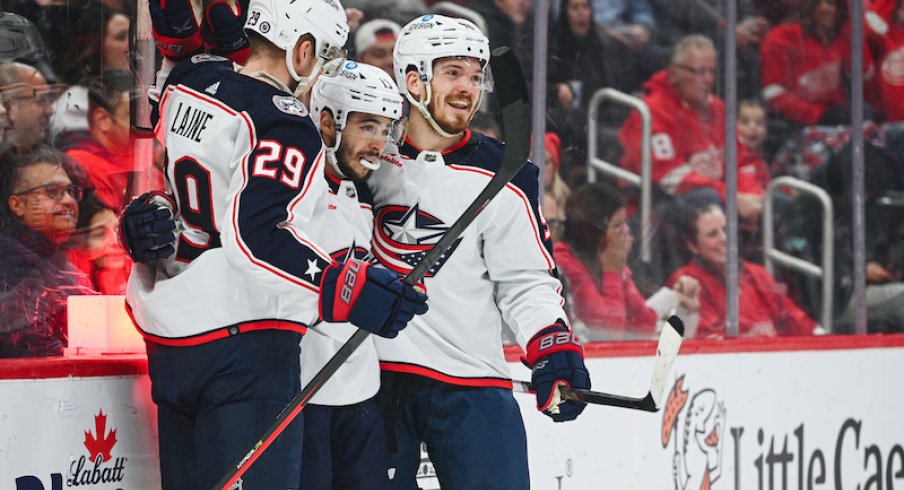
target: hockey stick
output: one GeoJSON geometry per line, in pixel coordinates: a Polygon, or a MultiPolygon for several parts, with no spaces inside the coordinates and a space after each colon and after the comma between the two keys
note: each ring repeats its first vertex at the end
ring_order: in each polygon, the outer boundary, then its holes
{"type": "MultiPolygon", "coordinates": [[[[519,63],[509,48],[501,47],[493,51],[491,63],[494,73],[498,73],[495,78],[497,92],[502,107],[503,129],[505,149],[500,167],[486,186],[457,220],[448,229],[441,239],[428,251],[424,257],[403,279],[406,284],[413,285],[420,281],[429,270],[483,210],[487,205],[518,172],[527,160],[530,146],[530,114],[527,90],[519,63]]],[[[350,356],[371,334],[367,331],[359,328],[350,338],[293,399],[267,431],[213,488],[227,490],[235,483],[296,417],[317,392],[335,373],[350,356]]]]}
{"type": "MultiPolygon", "coordinates": [[[[656,412],[662,407],[662,398],[668,377],[683,340],[684,323],[675,315],[669,317],[660,335],[656,354],[654,358],[653,372],[648,392],[644,397],[635,398],[581,389],[569,389],[564,386],[560,388],[563,398],[586,403],[619,407],[652,412],[656,412]]],[[[533,386],[530,382],[514,380],[512,390],[525,393],[535,393],[533,386]]]]}

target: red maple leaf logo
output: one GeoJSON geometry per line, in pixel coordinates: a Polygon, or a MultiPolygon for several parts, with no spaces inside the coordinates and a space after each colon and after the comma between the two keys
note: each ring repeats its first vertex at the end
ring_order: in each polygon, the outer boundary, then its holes
{"type": "Polygon", "coordinates": [[[97,437],[89,431],[85,431],[85,440],[84,444],[89,452],[89,458],[91,462],[95,462],[98,456],[102,456],[104,462],[111,460],[111,450],[117,441],[115,429],[111,429],[109,433],[105,435],[106,425],[106,416],[101,409],[95,419],[95,433],[97,437]]]}

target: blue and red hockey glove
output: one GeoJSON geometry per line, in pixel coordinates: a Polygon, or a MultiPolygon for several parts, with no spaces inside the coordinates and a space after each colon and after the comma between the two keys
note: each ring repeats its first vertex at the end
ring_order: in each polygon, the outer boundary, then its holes
{"type": "Polygon", "coordinates": [[[213,54],[225,57],[241,65],[245,64],[250,53],[250,46],[243,29],[247,15],[248,0],[236,0],[235,9],[225,0],[214,0],[205,7],[204,17],[201,32],[203,38],[213,54]]]}
{"type": "Polygon", "coordinates": [[[319,304],[321,319],[328,322],[350,322],[356,326],[386,338],[394,338],[416,314],[424,314],[428,309],[426,295],[402,282],[402,277],[394,271],[371,266],[369,263],[355,259],[349,259],[344,262],[331,265],[323,272],[319,304]]]}
{"type": "Polygon", "coordinates": [[[549,416],[556,422],[573,421],[584,409],[587,405],[581,402],[564,400],[559,393],[559,386],[563,385],[569,388],[590,389],[591,384],[589,374],[585,366],[583,344],[560,320],[536,333],[528,343],[526,355],[522,359],[532,371],[531,381],[536,392],[538,410],[549,416]]]}
{"type": "Polygon", "coordinates": [[[205,43],[201,35],[201,29],[197,22],[190,0],[149,0],[149,8],[155,42],[159,51],[168,58],[175,60],[179,60],[203,50],[205,43]]]}
{"type": "Polygon", "coordinates": [[[119,216],[119,242],[134,262],[145,263],[152,263],[172,255],[175,251],[174,247],[176,223],[174,217],[175,204],[170,197],[160,191],[153,191],[144,194],[132,200],[119,216]]]}

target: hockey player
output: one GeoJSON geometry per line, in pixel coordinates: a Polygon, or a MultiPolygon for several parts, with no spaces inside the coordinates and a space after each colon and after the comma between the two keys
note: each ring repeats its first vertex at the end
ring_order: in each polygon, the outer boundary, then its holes
{"type": "MultiPolygon", "coordinates": [[[[373,215],[369,194],[364,182],[380,164],[380,155],[403,113],[403,100],[392,78],[381,69],[374,66],[348,61],[335,77],[320,77],[313,87],[310,100],[312,118],[318,126],[325,144],[326,172],[330,191],[322,197],[315,213],[330,223],[330,232],[324,235],[321,244],[333,252],[333,257],[338,260],[345,256],[361,258],[369,254],[373,215]]],[[[388,488],[389,482],[385,468],[386,444],[385,431],[379,405],[375,398],[380,384],[379,364],[373,342],[368,340],[351,356],[305,407],[302,489],[314,490],[331,488],[373,490],[388,488]]],[[[331,324],[309,329],[302,342],[302,386],[306,385],[355,331],[352,325],[331,324]]]]}
{"type": "MultiPolygon", "coordinates": [[[[498,488],[500,479],[510,488],[529,488],[526,437],[519,409],[512,395],[509,370],[503,357],[502,330],[505,323],[525,350],[537,394],[537,408],[557,421],[573,420],[585,408],[579,403],[559,399],[558,385],[589,389],[591,383],[583,362],[583,346],[568,328],[548,235],[538,204],[538,168],[530,163],[494,199],[424,279],[432,300],[429,312],[412,320],[411,326],[390,342],[375,339],[383,373],[382,394],[390,426],[390,447],[396,447],[387,465],[394,489],[415,489],[422,440],[444,488],[498,488]]],[[[429,14],[407,24],[400,33],[393,53],[397,83],[411,105],[405,144],[400,149],[403,158],[384,155],[384,162],[367,183],[374,197],[374,255],[386,266],[401,273],[408,272],[484,187],[501,161],[504,147],[497,141],[467,129],[484,93],[490,90],[488,38],[470,21],[429,14]]]]}
{"type": "MultiPolygon", "coordinates": [[[[350,258],[338,263],[322,244],[334,225],[321,210],[330,190],[322,141],[304,105],[292,95],[303,92],[320,72],[340,67],[348,30],[344,11],[336,0],[251,0],[245,27],[251,53],[240,74],[227,59],[203,54],[191,56],[172,68],[160,93],[156,134],[167,150],[166,179],[182,229],[173,246],[166,244],[172,237],[154,221],[166,213],[155,196],[145,195],[128,205],[121,222],[121,231],[132,256],[145,261],[176,253],[155,263],[136,265],[127,288],[127,303],[146,341],[153,399],[157,405],[162,487],[167,488],[210,488],[265,430],[300,389],[300,339],[313,321],[349,322],[382,336],[394,337],[414,314],[426,311],[425,296],[402,283],[398,274],[350,258]]],[[[303,421],[299,416],[244,475],[243,488],[299,488],[303,421]]],[[[165,13],[164,1],[154,6],[165,13]]]]}

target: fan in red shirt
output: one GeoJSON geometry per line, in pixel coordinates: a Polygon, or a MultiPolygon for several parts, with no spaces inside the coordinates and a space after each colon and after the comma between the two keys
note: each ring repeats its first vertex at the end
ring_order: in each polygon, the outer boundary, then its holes
{"type": "MultiPolygon", "coordinates": [[[[676,284],[683,275],[695,278],[700,283],[700,316],[696,337],[720,337],[726,334],[726,301],[727,295],[725,283],[726,249],[725,216],[720,206],[712,205],[689,211],[685,227],[685,238],[687,246],[694,257],[688,264],[674,273],[666,284],[676,284]]],[[[785,294],[784,289],[763,267],[743,260],[740,269],[739,291],[740,297],[739,326],[739,337],[768,337],[812,334],[817,324],[785,294]]]]}
{"type": "MultiPolygon", "coordinates": [[[[617,340],[650,338],[654,332],[659,315],[645,304],[645,299],[637,289],[626,261],[634,240],[627,222],[624,199],[616,189],[608,185],[595,183],[582,186],[569,196],[566,206],[566,221],[563,239],[554,244],[554,253],[558,265],[567,280],[574,324],[581,323],[587,328],[583,335],[589,340],[617,340]]],[[[696,298],[697,282],[691,277],[678,278],[673,288],[685,309],[690,312],[696,311],[698,303],[696,298]]]]}
{"type": "Polygon", "coordinates": [[[875,80],[878,99],[877,107],[881,107],[885,114],[887,122],[896,122],[904,120],[904,11],[901,0],[875,0],[864,15],[865,27],[870,48],[878,66],[877,75],[875,80]]]}
{"type": "MultiPolygon", "coordinates": [[[[680,196],[703,189],[711,189],[724,201],[725,196],[724,175],[724,104],[722,99],[712,93],[715,82],[716,66],[716,50],[711,40],[699,35],[692,35],[684,38],[676,45],[670,66],[665,70],[658,72],[643,85],[647,95],[643,99],[649,108],[652,118],[652,180],[668,196],[680,196]]],[[[625,169],[638,173],[641,169],[641,121],[638,113],[632,113],[622,128],[620,136],[624,152],[621,163],[625,169]]],[[[756,177],[742,172],[738,178],[738,209],[741,216],[756,219],[762,206],[763,189],[756,177]]]]}
{"type": "MultiPolygon", "coordinates": [[[[763,97],[770,109],[778,112],[784,119],[805,126],[820,124],[848,124],[850,120],[844,88],[843,75],[850,73],[850,26],[846,0],[806,0],[799,22],[778,25],[767,33],[761,45],[763,97]]],[[[864,50],[863,58],[865,79],[870,79],[872,72],[872,59],[868,50],[864,50]]]]}

